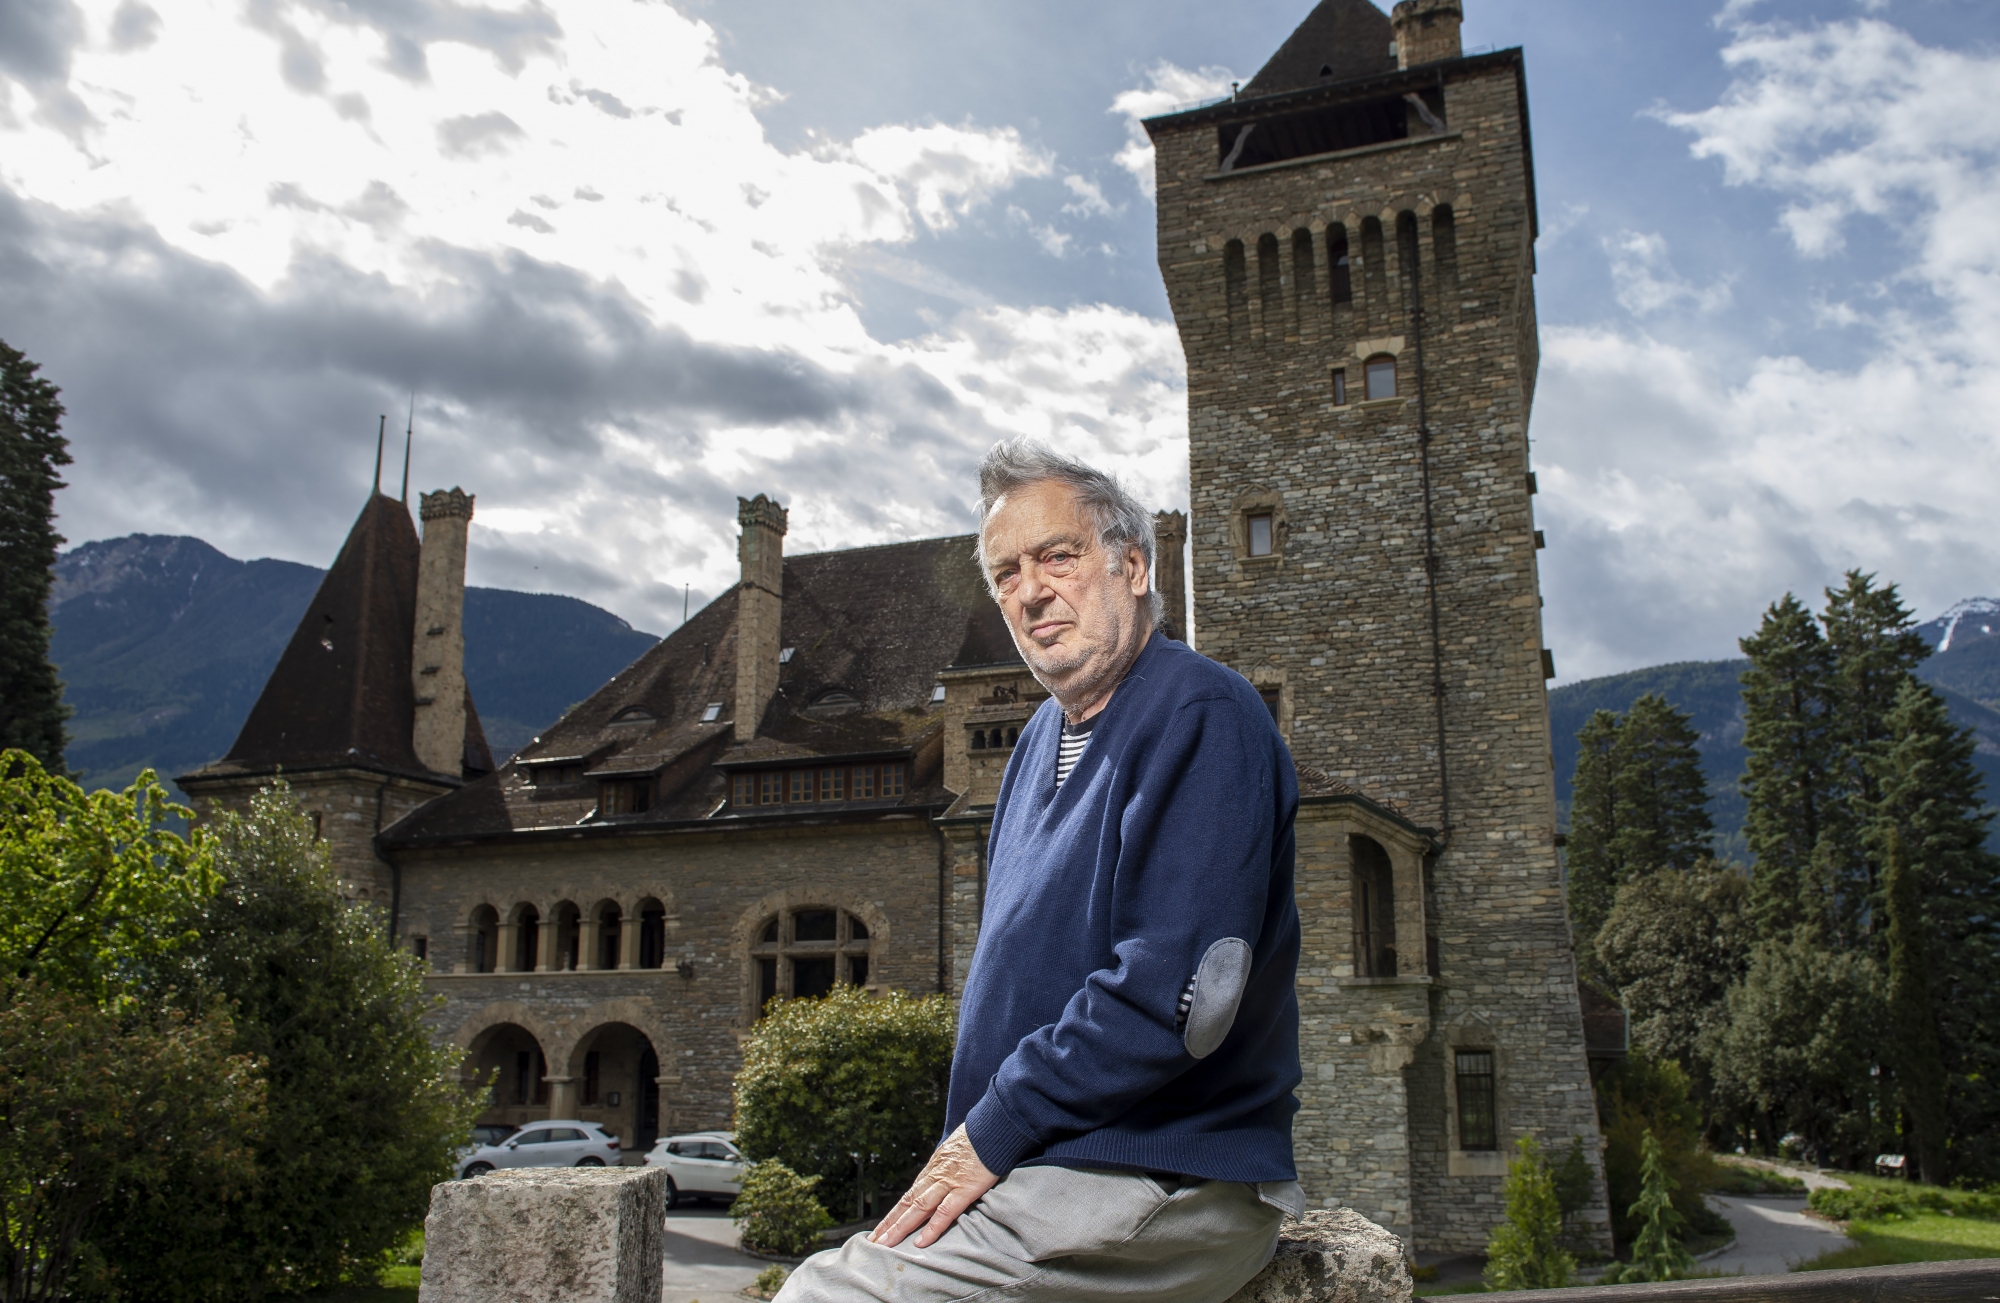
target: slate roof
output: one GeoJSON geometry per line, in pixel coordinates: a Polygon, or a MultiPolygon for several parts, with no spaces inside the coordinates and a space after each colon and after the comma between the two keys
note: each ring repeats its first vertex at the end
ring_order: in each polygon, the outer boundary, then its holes
{"type": "MultiPolygon", "coordinates": [[[[374,492],[362,510],[226,757],[188,776],[191,780],[346,766],[437,780],[415,756],[412,739],[415,711],[412,664],[420,542],[405,503],[374,492]]],[[[442,776],[454,781],[493,770],[492,759],[468,690],[463,774],[442,776]]]]}
{"type": "Polygon", "coordinates": [[[1390,49],[1395,36],[1389,17],[1367,0],[1322,0],[1241,91],[1242,96],[1263,96],[1376,75],[1397,70],[1397,59],[1390,49]]]}
{"type": "Polygon", "coordinates": [[[715,600],[549,728],[497,772],[430,803],[382,834],[385,847],[557,831],[611,834],[714,818],[718,823],[876,816],[898,810],[942,808],[953,798],[941,785],[942,723],[930,699],[939,671],[954,666],[1020,662],[973,557],[974,535],[785,557],[780,646],[793,649],[752,741],[734,743],[737,589],[715,600]],[[901,800],[857,803],[722,813],[729,769],[795,760],[910,757],[913,773],[901,800]],[[651,809],[641,814],[597,816],[599,782],[608,777],[658,773],[658,791],[651,809]],[[570,782],[530,781],[531,770],[547,774],[558,764],[577,774],[570,782]],[[713,722],[700,718],[710,703],[721,706],[713,722]]]}

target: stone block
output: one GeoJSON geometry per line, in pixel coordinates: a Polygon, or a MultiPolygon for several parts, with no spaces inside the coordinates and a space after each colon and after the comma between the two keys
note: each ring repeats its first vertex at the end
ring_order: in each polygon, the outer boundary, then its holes
{"type": "Polygon", "coordinates": [[[1300,1219],[1286,1223],[1271,1263],[1232,1297],[1229,1303],[1406,1303],[1413,1298],[1413,1283],[1400,1239],[1351,1209],[1310,1210],[1300,1219]]]}
{"type": "Polygon", "coordinates": [[[666,1172],[657,1168],[555,1168],[506,1170],[434,1186],[427,1220],[419,1303],[659,1303],[662,1293],[666,1172]]]}

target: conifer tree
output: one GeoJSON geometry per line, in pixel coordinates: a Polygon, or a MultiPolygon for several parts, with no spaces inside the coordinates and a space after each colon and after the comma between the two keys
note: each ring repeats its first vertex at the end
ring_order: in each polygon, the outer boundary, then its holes
{"type": "Polygon", "coordinates": [[[1642,1227],[1634,1242],[1631,1263],[1605,1274],[1606,1283],[1658,1282],[1684,1277],[1691,1269],[1694,1261],[1679,1239],[1679,1229],[1685,1220],[1672,1204],[1671,1197],[1678,1184],[1666,1172],[1660,1142],[1650,1128],[1645,1132],[1642,1148],[1642,1186],[1640,1196],[1628,1212],[1642,1227]]]}
{"type": "Polygon", "coordinates": [[[1762,936],[1783,937],[1802,922],[1817,921],[1822,909],[1814,896],[1814,856],[1823,835],[1839,826],[1840,766],[1836,745],[1834,657],[1811,613],[1790,593],[1767,610],[1757,634],[1738,643],[1751,662],[1742,677],[1747,763],[1741,786],[1747,801],[1746,838],[1756,861],[1752,881],[1752,912],[1762,936]]]}
{"type": "Polygon", "coordinates": [[[1658,695],[1649,693],[1636,700],[1620,724],[1615,751],[1615,781],[1618,810],[1617,845],[1626,876],[1663,869],[1690,870],[1708,856],[1712,824],[1707,807],[1708,795],[1691,718],[1658,695]]]}
{"type": "Polygon", "coordinates": [[[1587,965],[1593,952],[1591,944],[1609,910],[1624,875],[1617,858],[1618,842],[1616,752],[1619,718],[1609,710],[1594,711],[1578,734],[1579,752],[1573,779],[1569,827],[1566,840],[1567,894],[1569,912],[1578,958],[1587,965]]]}
{"type": "Polygon", "coordinates": [[[1535,1140],[1523,1136],[1518,1142],[1519,1156],[1511,1161],[1503,1187],[1504,1217],[1489,1239],[1484,1280],[1490,1289],[1557,1289],[1569,1285],[1576,1260],[1560,1246],[1562,1218],[1553,1175],[1535,1140]]]}
{"type": "Polygon", "coordinates": [[[36,375],[40,367],[0,340],[0,749],[16,747],[36,757],[52,773],[63,773],[64,722],[69,712],[62,699],[62,686],[49,657],[51,629],[46,612],[57,551],[63,540],[53,529],[54,491],[64,486],[55,468],[71,463],[59,426],[64,412],[56,386],[36,375]]]}
{"type": "Polygon", "coordinates": [[[1881,832],[1880,842],[1884,864],[1884,891],[1887,898],[1890,1020],[1897,1040],[1894,1072],[1905,1118],[1906,1133],[1914,1142],[1919,1173],[1926,1183],[1942,1184],[1945,1178],[1944,1149],[1946,1098],[1944,1070],[1927,964],[1927,949],[1918,873],[1907,861],[1900,836],[1892,824],[1881,832]]]}

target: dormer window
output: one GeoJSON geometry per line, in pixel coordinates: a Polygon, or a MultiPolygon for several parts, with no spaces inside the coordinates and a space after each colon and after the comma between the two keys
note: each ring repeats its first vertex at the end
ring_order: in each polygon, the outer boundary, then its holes
{"type": "Polygon", "coordinates": [[[851,693],[838,689],[830,689],[817,696],[805,709],[806,714],[817,717],[836,716],[857,712],[863,707],[861,701],[851,693]]]}
{"type": "Polygon", "coordinates": [[[600,783],[599,816],[607,816],[643,813],[650,809],[653,781],[649,778],[605,780],[600,783]]]}
{"type": "Polygon", "coordinates": [[[931,704],[942,704],[946,698],[946,685],[937,682],[934,686],[930,699],[931,704]]]}
{"type": "Polygon", "coordinates": [[[707,723],[717,722],[724,703],[714,702],[706,704],[700,716],[700,722],[707,723]]]}
{"type": "Polygon", "coordinates": [[[614,725],[629,725],[653,722],[657,718],[653,713],[640,706],[632,706],[619,711],[610,722],[614,725]]]}
{"type": "Polygon", "coordinates": [[[791,663],[796,650],[796,647],[785,647],[780,650],[779,657],[779,663],[782,665],[791,663]]]}

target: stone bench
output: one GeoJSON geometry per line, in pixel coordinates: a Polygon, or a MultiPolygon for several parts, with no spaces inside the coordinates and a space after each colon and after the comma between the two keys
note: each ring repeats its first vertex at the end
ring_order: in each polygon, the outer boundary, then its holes
{"type": "MultiPolygon", "coordinates": [[[[506,1170],[434,1186],[427,1224],[419,1303],[658,1303],[662,1295],[666,1174],[660,1168],[556,1168],[506,1170]]],[[[1274,1260],[1229,1303],[1408,1303],[1413,1293],[1401,1243],[1395,1236],[1350,1210],[1317,1210],[1285,1225],[1274,1260]]]]}

